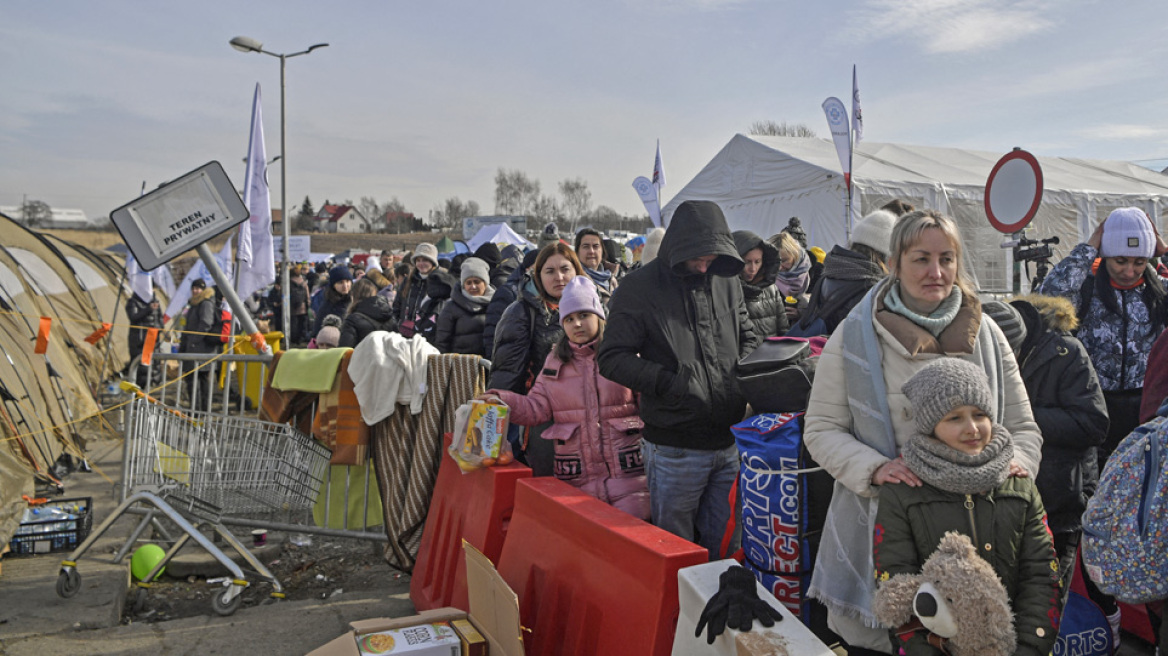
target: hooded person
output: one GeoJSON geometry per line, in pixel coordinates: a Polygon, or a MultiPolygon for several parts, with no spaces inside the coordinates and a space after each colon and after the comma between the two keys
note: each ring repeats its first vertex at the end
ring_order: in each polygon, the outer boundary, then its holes
{"type": "Polygon", "coordinates": [[[353,275],[347,266],[339,265],[330,269],[327,285],[322,294],[322,301],[316,311],[316,317],[312,333],[314,337],[322,326],[323,317],[330,315],[335,315],[343,319],[347,314],[351,299],[351,291],[353,283],[353,275]]]}
{"type": "Polygon", "coordinates": [[[738,275],[744,266],[721,208],[714,202],[689,200],[678,205],[655,260],[627,274],[610,302],[607,332],[597,352],[601,375],[640,394],[646,470],[649,482],[653,524],[707,548],[712,559],[716,558],[731,510],[727,497],[738,473],[738,453],[730,427],[742,419],[747,405],[734,376],[737,361],[760,343],[748,315],[738,275]]]}
{"type": "Polygon", "coordinates": [[[754,327],[755,333],[761,338],[783,335],[787,331],[788,325],[783,300],[777,287],[773,284],[779,269],[779,254],[776,248],[751,231],[734,231],[733,236],[737,251],[745,263],[740,278],[747,310],[754,327]]]}
{"type": "Polygon", "coordinates": [[[349,310],[343,321],[337,346],[342,347],[355,347],[372,332],[388,330],[392,325],[392,311],[389,301],[378,293],[377,284],[365,277],[353,286],[349,310]]]}
{"type": "Polygon", "coordinates": [[[539,236],[537,244],[537,251],[541,250],[548,245],[556,242],[561,241],[558,228],[554,222],[549,222],[543,228],[539,236]]]}
{"type": "Polygon", "coordinates": [[[413,270],[396,294],[392,307],[396,330],[405,337],[410,338],[416,331],[416,325],[419,320],[419,313],[422,300],[427,296],[427,281],[432,272],[439,270],[438,250],[434,244],[423,242],[416,247],[411,262],[413,270]]]}
{"type": "Polygon", "coordinates": [[[438,316],[434,344],[442,353],[452,353],[484,355],[483,332],[486,319],[486,311],[496,290],[490,283],[490,270],[487,262],[476,257],[470,257],[463,262],[460,273],[460,285],[452,290],[450,302],[445,305],[438,316]]]}
{"type": "Polygon", "coordinates": [[[891,235],[896,216],[887,210],[877,210],[867,215],[854,226],[851,241],[847,248],[837,245],[825,256],[823,273],[811,288],[809,301],[798,322],[792,326],[792,334],[800,336],[829,335],[868,291],[887,275],[886,261],[890,245],[891,235]]]}

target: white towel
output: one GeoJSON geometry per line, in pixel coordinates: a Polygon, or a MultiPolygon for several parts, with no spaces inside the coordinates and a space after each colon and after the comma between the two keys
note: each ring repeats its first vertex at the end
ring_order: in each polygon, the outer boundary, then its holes
{"type": "Polygon", "coordinates": [[[439,351],[418,334],[409,340],[395,332],[377,331],[370,334],[357,345],[350,360],[348,372],[354,383],[354,388],[365,424],[371,426],[392,415],[397,404],[408,404],[412,414],[418,414],[421,410],[426,391],[427,362],[430,355],[438,355],[439,351]]]}

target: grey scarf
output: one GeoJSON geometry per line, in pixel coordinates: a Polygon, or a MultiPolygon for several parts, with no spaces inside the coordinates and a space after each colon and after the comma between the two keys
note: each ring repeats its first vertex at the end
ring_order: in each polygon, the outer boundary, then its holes
{"type": "Polygon", "coordinates": [[[902,450],[902,455],[910,470],[927,483],[939,489],[959,494],[981,493],[996,488],[1007,479],[1014,450],[1010,434],[1002,425],[994,423],[991,440],[981,453],[974,455],[964,453],[947,445],[935,438],[918,433],[912,436],[902,450]]]}

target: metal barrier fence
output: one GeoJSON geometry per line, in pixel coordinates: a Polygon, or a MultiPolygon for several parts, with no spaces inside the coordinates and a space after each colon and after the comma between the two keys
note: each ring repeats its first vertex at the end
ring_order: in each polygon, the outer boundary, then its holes
{"type": "MultiPolygon", "coordinates": [[[[259,354],[178,354],[158,353],[153,356],[146,393],[165,406],[178,410],[244,419],[258,419],[272,355],[259,354]]],[[[388,543],[381,512],[381,502],[371,459],[363,466],[332,465],[327,468],[315,507],[308,511],[287,510],[279,513],[251,513],[227,512],[220,519],[222,524],[294,533],[359,539],[388,543]],[[351,521],[358,508],[360,512],[357,522],[351,521]]],[[[131,494],[131,466],[124,462],[119,498],[123,501],[131,494]]],[[[136,371],[132,370],[128,379],[136,381],[136,371]]],[[[133,455],[126,451],[124,461],[133,455]]]]}

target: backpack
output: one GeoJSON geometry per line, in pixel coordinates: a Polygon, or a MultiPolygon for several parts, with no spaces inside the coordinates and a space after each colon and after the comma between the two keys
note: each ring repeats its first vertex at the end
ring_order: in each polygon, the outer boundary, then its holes
{"type": "Polygon", "coordinates": [[[1122,440],[1107,461],[1099,480],[1098,487],[1083,516],[1083,559],[1088,574],[1101,590],[1129,603],[1141,603],[1168,598],[1168,558],[1163,557],[1168,550],[1168,471],[1168,417],[1160,416],[1138,427],[1122,440]]]}

